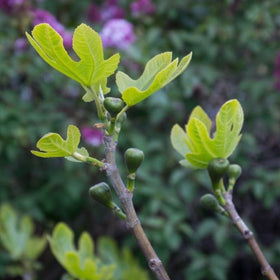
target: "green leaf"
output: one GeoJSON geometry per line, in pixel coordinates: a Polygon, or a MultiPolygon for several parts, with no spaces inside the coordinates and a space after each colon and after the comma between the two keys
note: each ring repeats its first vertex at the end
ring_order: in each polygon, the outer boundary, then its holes
{"type": "Polygon", "coordinates": [[[101,237],[98,241],[98,252],[101,259],[104,263],[115,264],[116,268],[113,279],[116,280],[129,280],[134,279],[149,280],[148,274],[146,270],[142,269],[137,260],[129,249],[125,248],[119,250],[116,243],[113,239],[105,237],[101,237]]]}
{"type": "Polygon", "coordinates": [[[66,253],[70,251],[74,251],[74,245],[73,243],[74,235],[72,231],[67,225],[63,223],[59,223],[55,228],[53,232],[53,234],[51,238],[49,238],[49,241],[52,252],[59,262],[63,265],[65,256],[66,253]]]}
{"type": "MultiPolygon", "coordinates": [[[[89,154],[86,148],[82,147],[81,148],[77,148],[76,151],[76,152],[82,155],[83,156],[88,157],[89,155],[89,154]]],[[[64,158],[68,160],[70,161],[73,162],[81,163],[82,161],[76,159],[72,156],[68,156],[64,158]]]]}
{"type": "Polygon", "coordinates": [[[43,237],[33,237],[28,240],[24,251],[24,255],[27,259],[31,260],[35,260],[39,257],[46,247],[47,243],[47,240],[45,236],[43,237]]]}
{"type": "Polygon", "coordinates": [[[238,144],[242,136],[240,132],[243,126],[244,116],[242,108],[240,104],[237,100],[230,100],[223,105],[218,113],[216,117],[216,127],[217,125],[216,133],[214,138],[215,146],[215,153],[218,157],[222,157],[226,158],[230,156],[233,152],[238,144]]]}
{"type": "Polygon", "coordinates": [[[195,118],[197,118],[199,120],[206,126],[208,133],[210,133],[211,125],[211,120],[205,112],[200,106],[196,106],[193,110],[190,116],[190,119],[195,118]]]}
{"type": "Polygon", "coordinates": [[[63,39],[49,24],[44,23],[36,25],[32,31],[32,37],[30,34],[26,33],[28,40],[42,58],[51,66],[65,75],[76,81],[84,86],[95,86],[98,90],[100,86],[104,89],[104,93],[109,91],[106,88],[107,78],[115,72],[119,62],[119,54],[117,54],[104,61],[102,42],[99,34],[88,26],[84,24],[79,25],[75,30],[73,36],[73,49],[79,58],[78,61],[73,60],[66,51],[63,45],[63,39]]]}
{"type": "Polygon", "coordinates": [[[143,73],[137,80],[134,80],[124,73],[119,71],[116,75],[116,81],[118,88],[122,95],[123,100],[125,101],[128,106],[132,106],[140,102],[148,97],[155,92],[169,83],[183,72],[189,64],[192,56],[192,52],[183,58],[178,65],[178,58],[172,61],[172,52],[165,52],[154,57],[147,63],[143,73]]]}
{"type": "Polygon", "coordinates": [[[34,224],[30,217],[24,216],[20,218],[13,208],[9,204],[4,204],[0,209],[0,240],[4,248],[10,253],[11,257],[15,260],[22,260],[23,258],[27,258],[31,260],[35,260],[41,253],[45,247],[46,242],[45,238],[32,237],[34,230],[34,224]],[[34,248],[31,247],[34,246],[34,248]]]}
{"type": "Polygon", "coordinates": [[[184,166],[190,165],[196,168],[207,168],[209,161],[215,158],[227,158],[232,154],[241,138],[240,132],[243,125],[243,111],[239,102],[235,99],[227,102],[220,109],[216,117],[216,132],[214,137],[212,138],[210,134],[211,126],[211,121],[201,107],[196,107],[191,114],[187,125],[186,126],[186,132],[177,125],[172,128],[171,135],[171,141],[173,146],[179,153],[185,157],[185,160],[179,162],[184,166]]]}
{"type": "Polygon", "coordinates": [[[172,127],[171,134],[171,142],[176,151],[182,155],[184,158],[188,152],[191,152],[186,144],[186,141],[187,135],[181,127],[177,124],[176,124],[172,127]]]}
{"type": "Polygon", "coordinates": [[[104,280],[102,279],[112,280],[112,277],[115,267],[111,265],[101,265],[100,260],[93,255],[94,246],[93,242],[89,234],[85,232],[80,236],[78,247],[78,251],[75,247],[73,242],[74,236],[73,232],[65,223],[59,223],[54,229],[52,237],[49,238],[51,249],[54,255],[60,263],[67,271],[70,275],[78,279],[85,280],[104,280]]]}
{"type": "Polygon", "coordinates": [[[63,140],[62,138],[59,134],[55,133],[49,133],[44,136],[38,141],[36,146],[40,151],[41,152],[32,150],[31,153],[39,157],[47,158],[58,157],[63,157],[72,156],[77,149],[80,141],[80,137],[81,135],[79,130],[76,126],[72,125],[69,125],[67,131],[67,136],[66,140],[63,140]]]}

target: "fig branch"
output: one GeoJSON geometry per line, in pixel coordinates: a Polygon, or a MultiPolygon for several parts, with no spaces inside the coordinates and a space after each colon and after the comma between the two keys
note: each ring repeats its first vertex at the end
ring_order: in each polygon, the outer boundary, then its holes
{"type": "Polygon", "coordinates": [[[133,195],[131,191],[126,188],[120,176],[118,168],[115,161],[115,154],[117,143],[113,138],[113,136],[105,136],[104,140],[106,159],[106,172],[116,192],[126,216],[127,225],[132,231],[141,249],[144,254],[150,268],[153,272],[158,280],[170,280],[170,279],[161,261],[154,250],[144,231],[140,222],[138,218],[132,201],[133,195]]]}

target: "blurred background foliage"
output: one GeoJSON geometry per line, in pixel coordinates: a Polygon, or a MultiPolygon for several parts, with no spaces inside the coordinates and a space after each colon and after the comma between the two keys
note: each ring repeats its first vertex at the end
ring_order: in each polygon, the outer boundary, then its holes
{"type": "MultiPolygon", "coordinates": [[[[243,166],[243,173],[234,191],[234,200],[239,211],[255,232],[268,258],[278,273],[280,269],[279,179],[280,175],[280,3],[276,0],[259,1],[223,0],[218,4],[205,0],[180,0],[152,1],[152,8],[148,11],[132,12],[131,1],[91,1],[87,0],[25,1],[24,8],[12,12],[4,8],[2,0],[0,4],[0,172],[0,203],[9,202],[18,210],[29,215],[36,220],[36,232],[50,232],[58,221],[65,221],[78,233],[84,230],[89,231],[94,239],[104,236],[114,237],[122,246],[128,246],[143,264],[145,263],[133,237],[125,229],[124,224],[101,206],[91,202],[87,193],[90,186],[106,179],[98,171],[86,166],[57,159],[44,160],[31,155],[30,151],[35,145],[37,139],[49,131],[64,133],[69,122],[80,126],[92,126],[97,120],[92,104],[83,103],[81,99],[83,92],[79,86],[46,65],[24,39],[24,32],[32,29],[32,10],[40,9],[49,10],[70,33],[79,23],[85,22],[99,32],[112,15],[104,15],[113,6],[122,9],[122,17],[133,25],[136,40],[127,48],[106,48],[107,55],[119,51],[122,58],[120,68],[136,78],[149,58],[160,52],[173,50],[174,56],[182,57],[193,50],[193,59],[185,73],[170,85],[135,107],[128,111],[128,120],[120,136],[118,157],[121,171],[125,175],[123,164],[123,152],[129,147],[141,148],[145,153],[145,160],[139,171],[134,200],[142,223],[157,252],[164,262],[173,279],[212,280],[262,279],[258,266],[239,234],[225,218],[216,216],[200,207],[199,197],[209,191],[210,182],[205,172],[186,170],[178,164],[179,155],[171,148],[169,134],[173,123],[185,124],[193,107],[200,104],[212,118],[227,99],[238,98],[245,110],[245,122],[242,140],[231,160],[243,166]],[[103,9],[103,19],[96,12],[103,9]]],[[[63,272],[47,249],[40,259],[42,266],[38,279],[60,279],[63,272]]],[[[90,146],[91,153],[102,159],[104,155],[102,146],[90,146]]],[[[5,265],[0,265],[1,279],[5,279],[5,265]]],[[[112,94],[119,96],[111,78],[112,94]]]]}

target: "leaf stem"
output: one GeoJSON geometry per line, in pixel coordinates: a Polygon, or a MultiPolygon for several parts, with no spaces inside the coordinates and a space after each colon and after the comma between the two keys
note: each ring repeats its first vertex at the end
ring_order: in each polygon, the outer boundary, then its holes
{"type": "Polygon", "coordinates": [[[246,240],[252,251],[256,257],[261,267],[262,273],[266,277],[271,280],[279,280],[273,269],[270,265],[266,259],[255,238],[253,233],[247,226],[239,215],[235,208],[235,207],[232,200],[232,196],[231,192],[227,192],[223,194],[226,203],[224,207],[228,213],[232,221],[235,226],[241,233],[244,239],[246,240]]]}
{"type": "Polygon", "coordinates": [[[135,211],[132,199],[133,195],[130,191],[127,190],[120,176],[119,171],[116,165],[115,158],[115,153],[117,142],[113,140],[113,136],[104,136],[105,151],[107,163],[106,170],[108,178],[109,177],[122,205],[122,209],[123,209],[127,217],[126,219],[128,227],[132,230],[140,247],[144,254],[150,268],[154,273],[157,279],[158,280],[170,280],[170,279],[161,261],[158,257],[153,248],[144,231],[135,211]]]}
{"type": "Polygon", "coordinates": [[[104,162],[100,161],[95,158],[93,158],[89,156],[85,156],[77,152],[74,152],[73,157],[78,160],[83,162],[91,164],[100,168],[102,168],[104,166],[104,162]]]}
{"type": "Polygon", "coordinates": [[[116,119],[116,121],[120,118],[122,114],[126,112],[129,108],[129,106],[127,105],[117,114],[116,119]]]}

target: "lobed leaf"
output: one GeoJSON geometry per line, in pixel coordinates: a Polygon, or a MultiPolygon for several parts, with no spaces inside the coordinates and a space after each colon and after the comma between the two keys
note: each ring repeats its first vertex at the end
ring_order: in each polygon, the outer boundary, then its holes
{"type": "Polygon", "coordinates": [[[69,125],[67,131],[67,136],[66,140],[63,140],[61,136],[59,134],[55,133],[49,133],[42,137],[37,143],[37,148],[41,151],[36,151],[32,150],[31,153],[39,157],[47,158],[58,157],[63,157],[72,156],[77,149],[79,144],[81,135],[79,130],[76,126],[72,125],[69,125]]]}
{"type": "Polygon", "coordinates": [[[147,63],[143,73],[137,80],[132,79],[126,74],[122,72],[117,72],[116,77],[116,81],[118,88],[122,95],[122,99],[125,101],[128,106],[132,106],[140,102],[148,97],[155,92],[169,83],[173,80],[184,71],[189,64],[192,56],[192,52],[183,58],[178,65],[178,59],[172,60],[172,52],[165,52],[154,57],[147,63]]]}
{"type": "Polygon", "coordinates": [[[187,125],[186,126],[186,132],[176,124],[172,129],[171,134],[171,141],[173,146],[179,153],[185,157],[185,160],[180,161],[181,164],[186,167],[190,165],[196,168],[207,168],[208,164],[211,159],[220,157],[223,158],[227,158],[232,154],[241,138],[240,132],[242,128],[244,119],[242,107],[238,101],[234,99],[227,102],[220,109],[216,117],[216,132],[214,138],[211,138],[210,134],[211,126],[211,120],[201,107],[197,106],[191,114],[187,125]]]}
{"type": "Polygon", "coordinates": [[[66,51],[63,45],[63,39],[49,24],[43,23],[35,26],[31,33],[33,35],[26,33],[28,40],[38,53],[50,66],[84,86],[98,88],[101,86],[104,94],[110,91],[106,86],[108,77],[114,73],[119,63],[119,54],[114,55],[108,59],[104,60],[102,41],[98,33],[85,24],[79,25],[75,30],[73,36],[73,49],[79,58],[78,61],[73,60],[66,51]]]}
{"type": "Polygon", "coordinates": [[[78,279],[85,280],[113,280],[112,276],[114,271],[114,266],[108,265],[103,265],[100,267],[100,260],[93,255],[94,245],[92,240],[89,234],[85,232],[80,236],[78,244],[78,249],[75,248],[73,240],[74,238],[73,232],[67,225],[63,223],[59,223],[55,228],[52,237],[49,238],[51,249],[54,255],[61,264],[67,271],[69,274],[78,279]]]}

